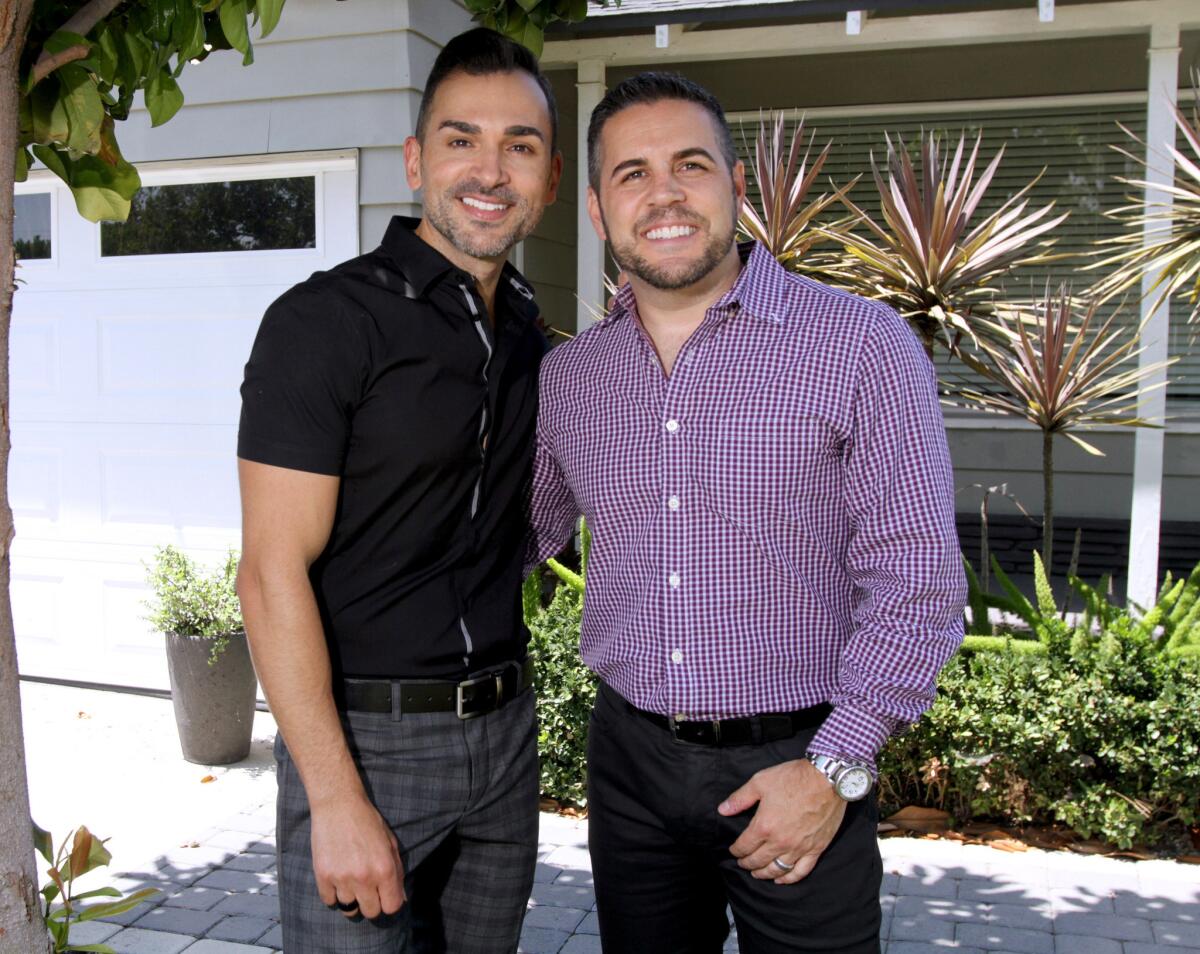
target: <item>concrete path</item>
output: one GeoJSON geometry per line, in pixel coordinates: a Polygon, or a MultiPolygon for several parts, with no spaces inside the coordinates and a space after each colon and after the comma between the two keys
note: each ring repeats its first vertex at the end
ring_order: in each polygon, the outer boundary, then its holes
{"type": "MultiPolygon", "coordinates": [[[[106,943],[120,954],[267,954],[281,950],[274,852],[273,769],[265,750],[274,725],[255,722],[256,743],[249,767],[211,770],[179,760],[169,701],[25,684],[22,688],[35,817],[41,805],[60,838],[66,824],[91,819],[94,832],[111,837],[118,877],[94,874],[81,887],[111,883],[127,891],[146,884],[161,892],[118,919],[80,924],[72,938],[79,943],[106,943]],[[129,844],[164,846],[129,864],[129,844]],[[74,795],[70,804],[57,804],[52,796],[68,787],[74,795]],[[62,784],[63,751],[69,752],[70,787],[62,784]]],[[[1037,850],[1016,854],[951,842],[894,838],[881,841],[885,874],[882,891],[884,954],[935,954],[945,947],[978,954],[1200,954],[1200,868],[1167,861],[1136,862],[1037,850]]],[[[542,815],[540,860],[521,945],[524,954],[599,954],[585,823],[553,815],[542,815]]]]}

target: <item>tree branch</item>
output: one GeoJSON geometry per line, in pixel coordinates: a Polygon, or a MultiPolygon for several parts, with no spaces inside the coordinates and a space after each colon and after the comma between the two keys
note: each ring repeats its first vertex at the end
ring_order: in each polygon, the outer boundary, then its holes
{"type": "MultiPolygon", "coordinates": [[[[90,0],[54,32],[70,32],[84,37],[117,7],[125,0],[90,0]]],[[[35,85],[56,69],[68,63],[85,58],[88,54],[89,48],[85,46],[74,46],[53,54],[43,49],[31,71],[31,86],[35,85]]]]}

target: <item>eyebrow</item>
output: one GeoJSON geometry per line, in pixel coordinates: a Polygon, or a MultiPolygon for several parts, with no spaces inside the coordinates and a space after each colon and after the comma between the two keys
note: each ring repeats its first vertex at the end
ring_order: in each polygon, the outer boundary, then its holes
{"type": "MultiPolygon", "coordinates": [[[[504,130],[504,135],[512,137],[534,137],[544,142],[545,137],[542,131],[535,126],[523,125],[511,125],[504,130]]],[[[475,124],[459,120],[446,119],[440,124],[439,129],[450,128],[469,135],[482,135],[482,128],[475,124]]]]}
{"type": "MultiPolygon", "coordinates": [[[[677,162],[681,160],[698,156],[705,158],[716,164],[714,157],[706,149],[699,147],[691,147],[672,154],[672,162],[677,162]]],[[[614,178],[617,174],[627,169],[638,168],[648,165],[648,161],[642,157],[635,157],[617,164],[610,174],[610,179],[614,178]]]]}

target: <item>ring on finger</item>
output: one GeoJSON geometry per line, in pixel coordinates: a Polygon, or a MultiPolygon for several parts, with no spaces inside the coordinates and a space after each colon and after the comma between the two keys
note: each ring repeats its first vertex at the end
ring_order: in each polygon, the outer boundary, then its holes
{"type": "Polygon", "coordinates": [[[339,900],[335,902],[335,907],[340,911],[344,913],[353,913],[358,911],[359,907],[357,900],[345,902],[339,900]]]}
{"type": "Polygon", "coordinates": [[[792,871],[795,867],[795,863],[789,864],[777,857],[771,862],[786,874],[792,871]]]}

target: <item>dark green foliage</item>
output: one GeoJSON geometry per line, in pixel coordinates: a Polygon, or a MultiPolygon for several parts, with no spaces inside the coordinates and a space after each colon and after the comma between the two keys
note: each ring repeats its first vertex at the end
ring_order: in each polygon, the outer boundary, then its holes
{"type": "Polygon", "coordinates": [[[1086,649],[1056,640],[1040,654],[994,652],[958,655],[942,671],[936,704],[914,728],[891,742],[880,758],[881,792],[889,809],[915,803],[948,810],[960,820],[984,818],[1021,822],[1057,822],[1124,847],[1137,843],[1159,845],[1183,834],[1183,826],[1200,823],[1200,666],[1194,653],[1162,653],[1156,640],[1126,614],[1086,649]]]}
{"type": "Polygon", "coordinates": [[[538,656],[537,701],[542,794],[565,803],[582,806],[586,804],[586,749],[588,720],[597,687],[596,679],[581,661],[579,654],[579,631],[583,598],[581,593],[569,585],[559,585],[548,607],[527,620],[531,635],[531,650],[538,656]]]}

